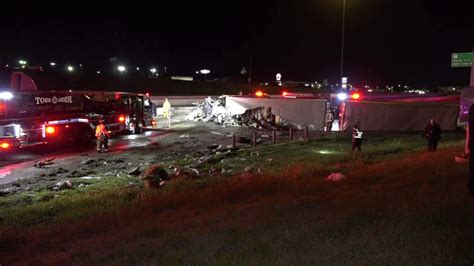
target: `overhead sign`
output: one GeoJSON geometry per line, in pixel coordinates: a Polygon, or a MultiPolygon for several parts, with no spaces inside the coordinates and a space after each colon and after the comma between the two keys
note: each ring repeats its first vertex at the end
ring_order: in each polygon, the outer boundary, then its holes
{"type": "Polygon", "coordinates": [[[468,52],[466,53],[453,53],[451,57],[451,66],[454,67],[472,67],[473,58],[473,54],[472,52],[468,52]]]}
{"type": "Polygon", "coordinates": [[[341,82],[342,85],[341,86],[342,89],[347,89],[348,78],[346,77],[342,77],[341,82]]]}

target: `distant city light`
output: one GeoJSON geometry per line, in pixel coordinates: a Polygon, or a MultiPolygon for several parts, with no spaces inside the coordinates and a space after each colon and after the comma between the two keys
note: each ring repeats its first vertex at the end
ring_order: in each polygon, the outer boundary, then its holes
{"type": "Polygon", "coordinates": [[[197,71],[194,73],[198,74],[201,72],[197,71]]]}
{"type": "Polygon", "coordinates": [[[54,62],[50,62],[51,67],[52,66],[56,66],[56,63],[54,62]]]}
{"type": "Polygon", "coordinates": [[[97,74],[101,74],[101,71],[96,71],[97,74]]]}
{"type": "Polygon", "coordinates": [[[276,81],[281,81],[282,77],[281,73],[277,73],[276,76],[276,81]]]}
{"type": "Polygon", "coordinates": [[[138,67],[136,67],[136,70],[139,71],[141,69],[138,67]]]}
{"type": "Polygon", "coordinates": [[[23,66],[27,64],[27,61],[25,60],[19,60],[18,63],[23,66]]]}
{"type": "Polygon", "coordinates": [[[212,72],[208,69],[201,69],[200,72],[201,74],[206,75],[211,73],[212,72]]]}
{"type": "Polygon", "coordinates": [[[68,68],[67,69],[69,72],[73,72],[74,71],[74,67],[70,65],[66,67],[68,68]]]}
{"type": "Polygon", "coordinates": [[[155,68],[151,68],[150,71],[151,73],[155,74],[157,71],[157,69],[155,68]]]}
{"type": "Polygon", "coordinates": [[[126,67],[122,65],[119,65],[117,68],[118,71],[122,73],[122,72],[126,71],[126,67]]]}

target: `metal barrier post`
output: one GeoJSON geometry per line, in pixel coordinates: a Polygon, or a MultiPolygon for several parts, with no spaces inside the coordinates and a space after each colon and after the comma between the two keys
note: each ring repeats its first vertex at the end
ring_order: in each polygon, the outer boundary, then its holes
{"type": "Polygon", "coordinates": [[[253,143],[253,147],[256,147],[257,143],[257,133],[255,132],[253,132],[253,137],[252,141],[253,143]]]}

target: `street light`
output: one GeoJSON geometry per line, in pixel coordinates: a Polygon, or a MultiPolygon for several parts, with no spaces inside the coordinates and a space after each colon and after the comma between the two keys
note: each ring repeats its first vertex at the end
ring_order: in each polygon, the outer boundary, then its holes
{"type": "Polygon", "coordinates": [[[56,66],[56,63],[54,62],[50,62],[50,66],[56,66]]]}
{"type": "Polygon", "coordinates": [[[74,71],[74,67],[70,65],[66,67],[68,68],[67,69],[69,72],[73,72],[74,71]]]}
{"type": "Polygon", "coordinates": [[[150,71],[153,75],[154,74],[157,72],[157,69],[155,68],[151,68],[150,71]]]}
{"type": "Polygon", "coordinates": [[[22,66],[26,65],[27,63],[27,61],[25,60],[19,60],[18,63],[22,66]]]}
{"type": "Polygon", "coordinates": [[[117,69],[121,74],[126,71],[126,67],[122,65],[119,65],[117,68],[117,69]]]}

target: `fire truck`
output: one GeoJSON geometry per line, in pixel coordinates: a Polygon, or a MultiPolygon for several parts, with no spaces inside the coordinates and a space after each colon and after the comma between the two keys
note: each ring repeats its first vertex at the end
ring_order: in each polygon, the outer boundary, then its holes
{"type": "Polygon", "coordinates": [[[96,125],[103,120],[111,134],[126,133],[136,134],[141,132],[145,127],[153,126],[152,112],[156,109],[152,105],[146,94],[120,92],[64,90],[58,91],[38,90],[29,76],[21,72],[12,72],[10,76],[10,83],[7,90],[5,84],[0,83],[0,152],[18,148],[24,148],[38,145],[51,144],[81,143],[90,141],[94,138],[96,125]]]}

